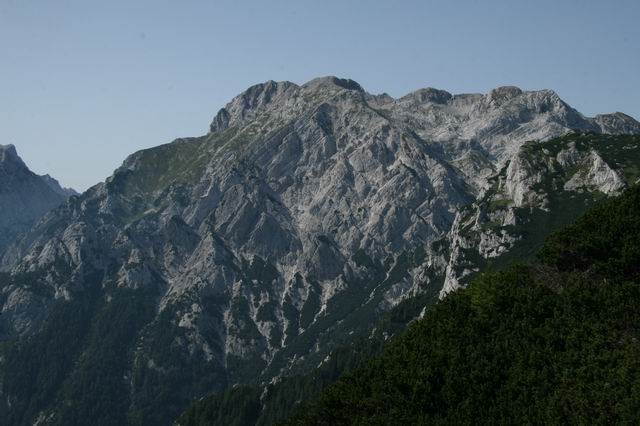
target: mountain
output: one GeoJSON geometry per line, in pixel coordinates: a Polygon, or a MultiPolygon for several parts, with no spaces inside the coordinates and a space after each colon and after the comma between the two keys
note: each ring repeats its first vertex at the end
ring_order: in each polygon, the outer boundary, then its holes
{"type": "Polygon", "coordinates": [[[32,225],[46,213],[61,204],[70,196],[77,194],[72,190],[61,187],[57,181],[48,175],[39,176],[30,171],[18,155],[13,145],[0,145],[0,255],[17,236],[30,229],[32,225]]]}
{"type": "MultiPolygon", "coordinates": [[[[503,272],[483,275],[467,288],[448,297],[387,346],[383,354],[337,382],[315,402],[305,405],[285,424],[298,425],[406,424],[609,424],[634,423],[637,417],[640,382],[638,333],[640,293],[640,245],[640,186],[636,185],[626,193],[591,210],[583,218],[549,237],[533,265],[512,267],[503,272]]],[[[214,416],[193,409],[181,425],[219,424],[214,416]]],[[[214,410],[217,415],[224,416],[226,412],[214,410]]]]}
{"type": "MultiPolygon", "coordinates": [[[[398,99],[368,93],[353,80],[325,77],[303,84],[267,82],[247,89],[218,112],[205,136],[184,139],[132,154],[111,177],[53,211],[6,251],[2,259],[0,334],[3,340],[3,380],[0,416],[5,424],[84,424],[89,417],[99,424],[170,424],[193,399],[242,383],[264,382],[316,368],[336,348],[367,334],[386,311],[419,294],[426,306],[464,283],[466,260],[461,229],[463,209],[495,193],[495,205],[522,215],[515,222],[523,226],[531,217],[557,215],[543,200],[585,194],[596,199],[603,192],[613,195],[635,180],[638,136],[607,136],[640,133],[640,124],[622,113],[587,119],[549,90],[527,92],[510,86],[485,94],[452,95],[437,89],[422,89],[398,99]],[[592,145],[575,142],[575,165],[563,168],[565,174],[581,171],[570,186],[538,188],[522,163],[536,144],[555,143],[562,137],[593,139],[592,145]],[[607,162],[609,149],[630,153],[629,163],[607,162]]],[[[551,165],[540,177],[555,176],[557,155],[545,147],[540,156],[551,165]]],[[[507,254],[512,248],[506,241],[493,249],[507,254]]],[[[574,208],[577,215],[589,206],[583,201],[574,208]]],[[[506,219],[495,227],[511,225],[506,219]]]]}

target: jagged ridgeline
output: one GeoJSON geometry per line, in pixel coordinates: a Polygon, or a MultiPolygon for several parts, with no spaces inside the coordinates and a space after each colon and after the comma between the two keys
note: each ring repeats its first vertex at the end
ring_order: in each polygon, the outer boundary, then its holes
{"type": "Polygon", "coordinates": [[[3,424],[75,425],[91,419],[98,424],[171,424],[193,400],[238,384],[267,383],[275,378],[304,373],[322,364],[333,350],[368,335],[384,315],[419,295],[423,308],[466,282],[477,269],[500,264],[503,255],[530,251],[531,240],[576,217],[601,198],[616,193],[637,180],[640,123],[621,113],[585,118],[549,90],[529,92],[508,86],[483,94],[454,95],[435,89],[422,89],[398,99],[367,93],[354,81],[327,76],[302,85],[269,82],[249,88],[217,113],[206,136],[182,139],[131,155],[110,178],[58,207],[10,245],[2,257],[0,333],[2,337],[0,420],[3,424]]]}
{"type": "MultiPolygon", "coordinates": [[[[528,265],[512,266],[501,272],[479,275],[469,287],[450,295],[387,344],[381,355],[367,360],[364,352],[336,352],[333,360],[307,376],[291,378],[263,387],[239,387],[195,403],[178,421],[181,426],[212,425],[230,425],[473,424],[635,424],[640,406],[640,307],[640,186],[636,185],[621,196],[596,206],[575,223],[553,234],[538,253],[538,261],[528,265]],[[324,392],[320,392],[339,371],[351,371],[355,359],[361,367],[349,372],[324,392]]],[[[381,342],[374,337],[367,343],[381,342]]]]}
{"type": "Polygon", "coordinates": [[[32,172],[18,155],[14,145],[0,145],[0,257],[11,243],[21,234],[25,232],[46,213],[61,204],[71,195],[77,195],[74,190],[61,187],[57,180],[48,175],[38,175],[32,172]]]}

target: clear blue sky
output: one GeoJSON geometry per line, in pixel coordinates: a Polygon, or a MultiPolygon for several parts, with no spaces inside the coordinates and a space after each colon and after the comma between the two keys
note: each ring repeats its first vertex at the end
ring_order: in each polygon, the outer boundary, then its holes
{"type": "Polygon", "coordinates": [[[271,79],[302,83],[316,76],[331,75],[353,78],[369,91],[400,96],[417,88],[431,86],[454,92],[484,92],[499,85],[517,85],[525,89],[551,88],[575,108],[588,115],[620,110],[640,119],[640,0],[470,1],[334,0],[136,1],[70,1],[0,0],[0,144],[13,143],[34,172],[48,173],[81,191],[107,177],[129,153],[180,137],[204,134],[213,115],[230,99],[250,85],[271,79]]]}

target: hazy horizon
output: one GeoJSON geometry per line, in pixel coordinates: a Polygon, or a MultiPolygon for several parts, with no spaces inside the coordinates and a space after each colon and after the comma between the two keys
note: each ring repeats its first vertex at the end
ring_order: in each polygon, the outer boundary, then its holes
{"type": "Polygon", "coordinates": [[[4,61],[0,83],[0,144],[14,144],[27,165],[36,173],[52,175],[63,184],[81,191],[107,177],[131,153],[181,137],[203,135],[217,110],[250,85],[270,80],[288,80],[299,84],[326,74],[357,80],[367,91],[399,97],[422,87],[434,87],[454,93],[485,92],[498,86],[515,85],[525,90],[551,89],[586,116],[621,111],[640,120],[640,86],[638,82],[640,29],[635,23],[640,16],[640,3],[622,0],[609,2],[584,1],[580,7],[548,1],[533,3],[464,1],[465,6],[432,2],[407,1],[400,4],[355,1],[344,4],[333,0],[323,3],[280,1],[269,4],[254,2],[191,2],[187,5],[168,2],[112,3],[92,5],[74,1],[55,4],[32,2],[0,2],[0,52],[4,61]]]}

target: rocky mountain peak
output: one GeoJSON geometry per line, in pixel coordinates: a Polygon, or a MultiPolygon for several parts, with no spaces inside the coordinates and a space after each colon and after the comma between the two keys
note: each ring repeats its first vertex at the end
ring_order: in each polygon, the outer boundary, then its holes
{"type": "Polygon", "coordinates": [[[230,127],[239,125],[267,110],[275,104],[280,104],[289,97],[292,93],[298,89],[297,85],[288,81],[280,82],[276,82],[271,80],[264,83],[257,84],[252,86],[236,97],[218,112],[210,126],[211,133],[222,131],[230,127]]]}
{"type": "Polygon", "coordinates": [[[611,114],[600,114],[595,116],[594,120],[599,126],[602,132],[606,134],[627,133],[632,134],[640,132],[640,122],[639,122],[630,116],[620,112],[616,112],[611,114]]]}
{"type": "Polygon", "coordinates": [[[0,167],[5,167],[9,166],[18,167],[27,167],[17,153],[15,146],[11,144],[7,145],[0,145],[0,167]]]}
{"type": "Polygon", "coordinates": [[[555,91],[546,89],[540,90],[524,91],[516,86],[504,86],[493,89],[483,97],[482,105],[491,109],[501,109],[507,111],[519,111],[529,114],[544,114],[549,113],[567,115],[582,115],[565,103],[555,91]]]}
{"type": "Polygon", "coordinates": [[[333,76],[327,76],[323,77],[316,78],[304,84],[302,87],[308,90],[340,90],[344,89],[348,90],[352,90],[360,92],[364,92],[364,90],[356,81],[349,79],[345,79],[333,76]]]}
{"type": "Polygon", "coordinates": [[[453,97],[453,95],[445,90],[441,90],[429,87],[412,92],[400,98],[400,101],[407,100],[411,100],[415,101],[419,103],[426,103],[445,104],[450,101],[453,97]]]}
{"type": "Polygon", "coordinates": [[[523,91],[519,88],[515,86],[503,86],[494,89],[490,91],[487,95],[488,100],[494,103],[499,104],[512,99],[523,94],[523,91]]]}

